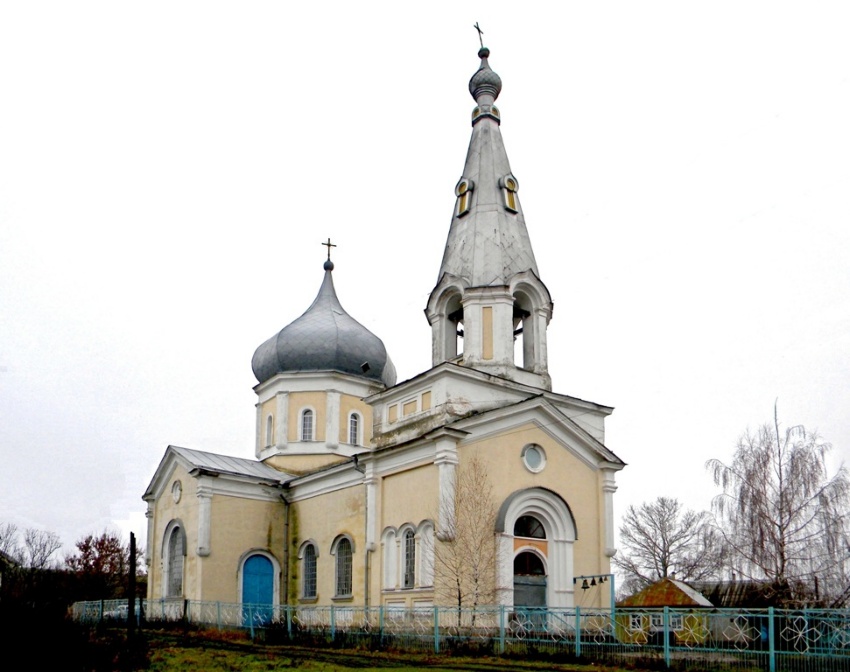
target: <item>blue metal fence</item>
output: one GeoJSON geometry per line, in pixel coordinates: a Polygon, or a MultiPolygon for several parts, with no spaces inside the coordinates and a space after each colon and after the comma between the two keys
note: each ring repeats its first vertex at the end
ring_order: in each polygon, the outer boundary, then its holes
{"type": "MultiPolygon", "coordinates": [[[[290,641],[343,641],[407,650],[442,652],[461,649],[495,654],[518,653],[560,654],[637,665],[648,662],[673,668],[736,669],[831,672],[850,669],[850,610],[710,609],[592,609],[584,608],[564,609],[492,607],[465,609],[440,607],[284,606],[179,600],[139,600],[135,618],[153,622],[183,622],[203,627],[246,628],[254,636],[259,631],[273,631],[290,641]]],[[[72,615],[81,622],[127,619],[126,600],[75,603],[72,615]]]]}

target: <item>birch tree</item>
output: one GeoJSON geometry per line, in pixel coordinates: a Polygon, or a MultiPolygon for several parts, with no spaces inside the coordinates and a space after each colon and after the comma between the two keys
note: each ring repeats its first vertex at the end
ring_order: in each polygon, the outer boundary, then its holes
{"type": "Polygon", "coordinates": [[[715,483],[724,490],[712,502],[720,527],[735,556],[735,571],[747,578],[763,582],[772,589],[773,597],[777,604],[787,605],[828,602],[841,594],[847,586],[845,559],[848,554],[847,516],[850,505],[850,481],[843,466],[830,476],[826,461],[831,445],[799,424],[781,431],[776,409],[773,424],[765,424],[754,433],[748,432],[740,438],[731,463],[727,465],[717,459],[709,460],[706,465],[715,483]]]}
{"type": "Polygon", "coordinates": [[[445,521],[445,528],[437,530],[434,558],[435,589],[442,602],[456,606],[459,616],[464,608],[475,610],[480,606],[494,604],[496,596],[497,551],[495,529],[497,511],[494,501],[492,485],[485,463],[476,455],[461,464],[456,475],[454,505],[438,518],[445,521]]]}

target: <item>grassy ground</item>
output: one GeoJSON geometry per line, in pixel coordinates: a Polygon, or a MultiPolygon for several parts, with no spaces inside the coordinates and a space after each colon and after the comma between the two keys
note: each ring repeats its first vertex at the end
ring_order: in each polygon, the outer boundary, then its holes
{"type": "Polygon", "coordinates": [[[127,647],[118,647],[118,659],[113,659],[114,669],[145,669],[157,672],[272,672],[286,670],[302,670],[312,672],[341,672],[347,670],[358,670],[362,672],[390,670],[426,670],[433,672],[456,670],[499,672],[530,672],[544,670],[560,672],[574,671],[615,672],[623,668],[550,662],[533,662],[490,657],[455,657],[418,654],[300,647],[254,643],[240,634],[192,633],[185,634],[147,632],[135,655],[130,657],[127,647]]]}

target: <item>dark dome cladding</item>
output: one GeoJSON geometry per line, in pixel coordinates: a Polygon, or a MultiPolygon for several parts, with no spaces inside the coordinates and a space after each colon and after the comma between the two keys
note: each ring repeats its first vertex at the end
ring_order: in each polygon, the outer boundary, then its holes
{"type": "Polygon", "coordinates": [[[301,316],[257,348],[252,359],[252,369],[258,381],[262,384],[279,373],[307,371],[335,371],[379,382],[389,387],[396,383],[396,371],[383,343],[379,338],[345,312],[336,295],[332,278],[333,263],[328,260],[324,263],[325,276],[317,297],[312,304],[301,316]]]}

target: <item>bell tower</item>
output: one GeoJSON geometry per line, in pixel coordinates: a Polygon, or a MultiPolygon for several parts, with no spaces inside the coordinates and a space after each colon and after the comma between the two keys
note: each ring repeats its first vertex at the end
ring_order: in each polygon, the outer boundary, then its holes
{"type": "Polygon", "coordinates": [[[431,293],[425,312],[432,329],[432,366],[448,361],[550,391],[546,334],[553,307],[549,292],[539,276],[519,197],[519,182],[511,171],[500,130],[500,112],[494,103],[501,90],[501,78],[488,66],[489,49],[482,46],[478,53],[482,63],[469,82],[469,90],[476,104],[472,113],[472,134],[462,175],[455,188],[456,202],[437,283],[431,293]]]}

